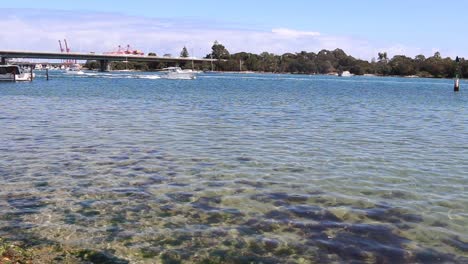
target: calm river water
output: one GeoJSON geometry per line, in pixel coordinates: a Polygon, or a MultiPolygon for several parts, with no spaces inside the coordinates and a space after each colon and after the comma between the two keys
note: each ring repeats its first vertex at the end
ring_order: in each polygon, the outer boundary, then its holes
{"type": "Polygon", "coordinates": [[[157,79],[154,73],[89,73],[77,76],[55,73],[48,82],[41,77],[30,83],[0,83],[0,237],[15,240],[25,240],[99,250],[131,263],[246,263],[333,263],[338,262],[431,263],[468,263],[468,81],[461,82],[461,92],[453,93],[453,80],[364,77],[345,78],[321,76],[226,74],[202,74],[194,81],[157,79]]]}

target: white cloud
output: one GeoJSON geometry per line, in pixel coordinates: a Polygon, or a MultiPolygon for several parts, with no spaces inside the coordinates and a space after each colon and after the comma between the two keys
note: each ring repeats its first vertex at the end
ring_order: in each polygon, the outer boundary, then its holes
{"type": "Polygon", "coordinates": [[[58,51],[58,40],[66,38],[74,52],[88,52],[93,51],[97,53],[114,50],[120,45],[124,46],[128,44],[147,53],[154,52],[161,55],[167,53],[178,54],[183,46],[187,47],[192,56],[202,57],[209,53],[213,42],[217,40],[223,44],[232,53],[243,51],[258,53],[265,51],[277,54],[292,52],[308,51],[317,52],[322,49],[333,49],[340,48],[352,56],[369,60],[381,51],[389,51],[389,55],[396,53],[407,54],[413,56],[420,53],[411,54],[416,50],[402,45],[377,45],[365,39],[347,36],[332,36],[313,31],[302,31],[281,27],[266,31],[242,28],[238,25],[226,24],[210,21],[182,19],[162,19],[139,17],[110,13],[85,13],[78,12],[28,9],[14,10],[9,9],[5,10],[0,9],[4,15],[0,24],[2,28],[11,30],[3,30],[0,36],[0,50],[27,50],[58,51]]]}
{"type": "Polygon", "coordinates": [[[313,37],[320,36],[320,34],[319,32],[307,31],[301,31],[285,28],[274,28],[273,30],[272,28],[272,33],[274,33],[280,36],[282,36],[290,38],[309,37],[313,37]]]}

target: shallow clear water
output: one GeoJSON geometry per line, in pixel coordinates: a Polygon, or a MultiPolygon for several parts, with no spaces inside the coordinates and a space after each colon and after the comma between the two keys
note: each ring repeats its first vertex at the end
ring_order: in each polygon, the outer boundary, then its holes
{"type": "Polygon", "coordinates": [[[151,73],[90,73],[78,76],[53,73],[49,82],[40,76],[31,83],[0,83],[0,237],[27,239],[102,250],[135,263],[152,263],[156,260],[198,262],[208,259],[224,262],[294,263],[356,261],[400,263],[405,262],[468,262],[468,82],[461,82],[461,92],[454,94],[452,80],[357,77],[344,78],[319,76],[211,74],[201,74],[197,80],[164,80],[151,73]]]}

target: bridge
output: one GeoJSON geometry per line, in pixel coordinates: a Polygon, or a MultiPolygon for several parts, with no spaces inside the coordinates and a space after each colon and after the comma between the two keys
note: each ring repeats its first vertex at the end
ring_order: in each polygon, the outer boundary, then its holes
{"type": "Polygon", "coordinates": [[[52,59],[75,60],[94,60],[100,62],[100,71],[109,71],[111,61],[128,61],[151,62],[213,62],[219,60],[213,59],[203,59],[191,57],[168,57],[152,56],[138,55],[124,54],[120,55],[108,54],[82,53],[78,53],[72,52],[68,53],[52,52],[23,51],[4,51],[0,50],[0,64],[5,65],[7,59],[19,58],[34,59],[52,59]]]}

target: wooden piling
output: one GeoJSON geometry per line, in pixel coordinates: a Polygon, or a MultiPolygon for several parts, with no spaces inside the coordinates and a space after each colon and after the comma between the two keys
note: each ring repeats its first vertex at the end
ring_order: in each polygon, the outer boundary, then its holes
{"type": "Polygon", "coordinates": [[[46,79],[48,82],[49,78],[49,70],[50,69],[46,68],[46,79]]]}
{"type": "Polygon", "coordinates": [[[33,79],[33,65],[30,65],[30,81],[34,80],[33,79]]]}

